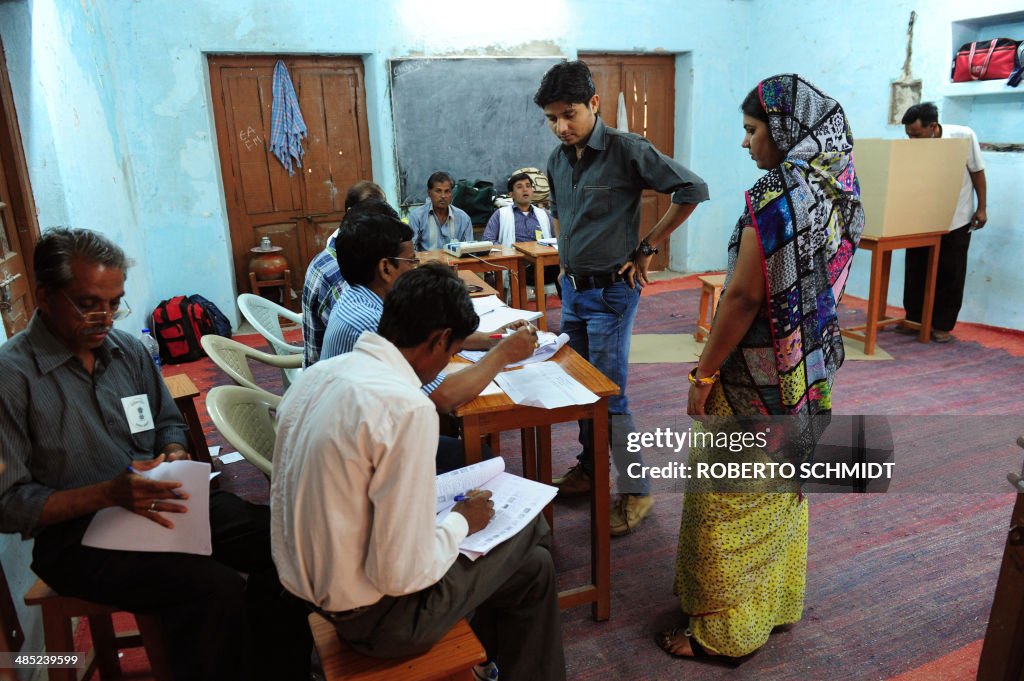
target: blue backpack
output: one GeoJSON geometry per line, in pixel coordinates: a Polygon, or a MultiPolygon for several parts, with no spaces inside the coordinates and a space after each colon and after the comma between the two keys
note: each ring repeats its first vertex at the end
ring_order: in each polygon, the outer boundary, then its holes
{"type": "Polygon", "coordinates": [[[188,297],[190,302],[200,306],[204,311],[209,321],[212,325],[212,333],[221,336],[228,338],[232,338],[232,331],[230,323],[226,316],[223,314],[215,304],[198,294],[194,294],[188,297]]]}

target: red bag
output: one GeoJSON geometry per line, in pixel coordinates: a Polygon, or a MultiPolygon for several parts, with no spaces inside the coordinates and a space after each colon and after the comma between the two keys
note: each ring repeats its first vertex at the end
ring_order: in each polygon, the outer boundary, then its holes
{"type": "Polygon", "coordinates": [[[202,336],[213,331],[213,324],[203,307],[184,296],[176,296],[168,300],[161,302],[153,312],[153,333],[158,343],[161,353],[161,359],[164,364],[175,364],[197,360],[205,355],[199,340],[202,336]]]}
{"type": "Polygon", "coordinates": [[[951,76],[953,82],[968,82],[976,80],[998,80],[1008,78],[1014,70],[1015,58],[1018,42],[1010,39],[998,38],[987,41],[965,43],[954,57],[951,76]]]}

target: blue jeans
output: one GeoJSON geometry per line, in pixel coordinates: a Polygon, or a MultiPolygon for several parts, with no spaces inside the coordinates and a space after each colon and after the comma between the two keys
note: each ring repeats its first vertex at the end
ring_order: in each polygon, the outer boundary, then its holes
{"type": "MultiPolygon", "coordinates": [[[[617,282],[610,287],[576,291],[567,277],[562,283],[563,298],[562,302],[561,331],[569,335],[569,345],[606,376],[620,387],[620,394],[609,398],[609,421],[611,429],[612,459],[618,474],[617,487],[620,493],[649,495],[649,481],[645,478],[635,479],[626,474],[630,463],[643,463],[639,453],[629,453],[623,445],[629,433],[635,430],[626,395],[628,364],[631,336],[640,296],[640,288],[632,288],[625,282],[617,282]]],[[[581,421],[579,440],[584,450],[577,458],[585,471],[592,474],[593,452],[592,421],[581,421]]]]}

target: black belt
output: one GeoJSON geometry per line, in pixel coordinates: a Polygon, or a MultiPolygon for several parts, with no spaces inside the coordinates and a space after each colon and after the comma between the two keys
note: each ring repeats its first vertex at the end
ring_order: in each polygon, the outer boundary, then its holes
{"type": "Polygon", "coordinates": [[[565,277],[572,285],[575,290],[580,291],[584,291],[597,288],[606,288],[618,282],[626,280],[617,272],[614,272],[606,274],[586,275],[576,275],[566,273],[565,277]]]}
{"type": "Polygon", "coordinates": [[[324,610],[304,599],[298,597],[283,589],[284,595],[297,601],[307,608],[307,609],[320,615],[331,622],[345,621],[356,618],[370,609],[374,604],[358,607],[354,609],[345,611],[328,611],[324,610]]]}

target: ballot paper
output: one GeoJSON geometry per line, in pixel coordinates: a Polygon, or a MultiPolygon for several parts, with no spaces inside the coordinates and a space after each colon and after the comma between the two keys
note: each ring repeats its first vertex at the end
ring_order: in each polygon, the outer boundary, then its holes
{"type": "Polygon", "coordinates": [[[495,514],[485,528],[465,538],[460,545],[460,553],[474,561],[517,533],[529,524],[557,494],[557,488],[505,472],[502,457],[496,457],[436,476],[437,522],[441,522],[455,505],[454,496],[475,489],[491,491],[495,514]]]}
{"type": "Polygon", "coordinates": [[[551,409],[580,404],[591,404],[600,398],[566,373],[561,366],[553,362],[542,362],[527,365],[518,370],[503,372],[496,376],[495,381],[516,404],[551,409]]]}
{"type": "MultiPolygon", "coordinates": [[[[568,334],[557,335],[553,333],[544,331],[537,331],[537,338],[538,346],[530,357],[523,360],[505,365],[509,367],[515,367],[536,362],[546,361],[552,357],[568,342],[569,338],[568,334]]],[[[483,358],[487,351],[481,350],[464,350],[459,353],[459,356],[471,362],[478,362],[483,358]]]]}
{"type": "Polygon", "coordinates": [[[551,237],[549,238],[542,238],[536,240],[538,244],[553,247],[557,250],[558,237],[551,237]]]}
{"type": "Polygon", "coordinates": [[[471,299],[475,310],[480,320],[477,332],[488,333],[498,330],[513,322],[521,320],[526,321],[534,321],[542,316],[542,312],[523,310],[509,307],[496,296],[490,295],[471,299]]]}
{"type": "Polygon", "coordinates": [[[154,468],[139,474],[154,480],[173,480],[183,483],[177,491],[187,493],[189,498],[185,500],[168,499],[160,503],[180,503],[189,509],[186,513],[166,513],[175,525],[170,529],[158,524],[144,516],[120,507],[105,508],[95,514],[82,539],[82,545],[105,549],[156,552],[173,552],[212,555],[212,549],[209,516],[209,484],[210,464],[186,460],[160,463],[154,468]]]}

